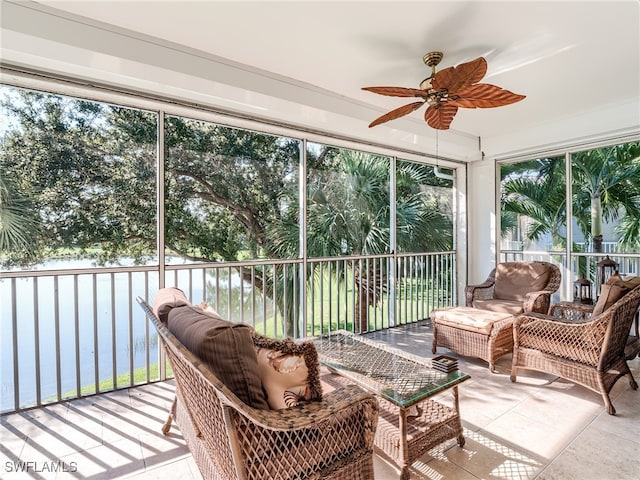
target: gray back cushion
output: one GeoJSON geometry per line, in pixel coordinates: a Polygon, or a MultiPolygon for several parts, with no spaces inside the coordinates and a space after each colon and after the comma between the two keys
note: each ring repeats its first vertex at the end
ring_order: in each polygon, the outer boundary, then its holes
{"type": "Polygon", "coordinates": [[[207,364],[210,370],[244,403],[254,408],[269,410],[269,406],[265,397],[258,371],[257,357],[252,338],[252,328],[248,325],[229,322],[192,306],[184,306],[171,309],[168,314],[168,328],[185,347],[207,364]]]}

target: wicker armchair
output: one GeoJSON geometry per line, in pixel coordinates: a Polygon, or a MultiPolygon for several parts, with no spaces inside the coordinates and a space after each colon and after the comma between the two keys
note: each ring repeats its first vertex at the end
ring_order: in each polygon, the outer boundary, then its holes
{"type": "Polygon", "coordinates": [[[567,301],[551,308],[549,316],[532,313],[520,315],[514,322],[514,343],[511,378],[514,383],[519,369],[529,369],[553,374],[582,385],[601,394],[609,414],[614,415],[616,411],[609,397],[609,393],[618,379],[627,375],[632,389],[636,390],[638,386],[625,359],[625,345],[636,313],[640,304],[640,286],[637,286],[600,314],[591,316],[590,310],[579,306],[573,309],[567,301]]]}
{"type": "Polygon", "coordinates": [[[548,262],[536,261],[501,262],[490,273],[488,277],[481,285],[469,285],[465,287],[466,306],[516,315],[527,312],[547,313],[551,302],[551,297],[559,288],[561,281],[561,272],[557,266],[548,262]]]}
{"type": "Polygon", "coordinates": [[[290,408],[275,410],[254,409],[243,403],[196,357],[168,330],[145,301],[138,296],[137,301],[156,327],[172,366],[176,384],[176,395],[169,418],[161,430],[168,435],[173,419],[178,426],[202,474],[205,479],[243,479],[250,480],[277,479],[373,479],[373,444],[378,415],[378,404],[373,396],[352,385],[325,394],[322,400],[303,403],[290,408]]]}

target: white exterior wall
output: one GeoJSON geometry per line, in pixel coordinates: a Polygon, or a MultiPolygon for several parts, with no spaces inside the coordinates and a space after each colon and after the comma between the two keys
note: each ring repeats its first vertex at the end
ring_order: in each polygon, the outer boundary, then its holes
{"type": "Polygon", "coordinates": [[[485,280],[496,262],[496,238],[495,161],[486,159],[481,161],[468,163],[468,170],[468,252],[467,265],[468,269],[467,284],[477,284],[485,280]]]}

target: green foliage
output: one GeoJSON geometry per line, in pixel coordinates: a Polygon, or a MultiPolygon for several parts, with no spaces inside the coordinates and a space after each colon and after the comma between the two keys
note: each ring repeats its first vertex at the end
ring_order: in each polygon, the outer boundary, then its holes
{"type": "Polygon", "coordinates": [[[580,152],[573,156],[572,166],[574,189],[574,211],[579,219],[581,228],[592,237],[601,234],[603,221],[620,221],[617,227],[623,249],[637,247],[639,242],[637,233],[640,229],[640,204],[638,200],[640,194],[640,143],[633,142],[626,144],[580,152]]]}
{"type": "MultiPolygon", "coordinates": [[[[143,264],[155,253],[157,216],[156,190],[157,114],[144,111],[5,87],[3,105],[13,122],[5,132],[0,158],[3,175],[0,191],[0,243],[3,262],[27,265],[42,261],[55,250],[72,248],[79,252],[98,251],[98,263],[116,263],[124,256],[143,264]]],[[[167,253],[195,261],[237,260],[241,254],[254,258],[297,258],[299,254],[299,141],[171,115],[165,119],[164,232],[167,253]]],[[[322,146],[308,153],[308,251],[313,256],[386,253],[390,251],[389,160],[377,156],[322,146]]],[[[401,162],[397,195],[400,249],[415,250],[451,248],[451,221],[438,211],[443,207],[436,197],[426,195],[420,185],[441,185],[429,166],[401,162]]]]}
{"type": "Polygon", "coordinates": [[[507,169],[508,174],[503,177],[501,193],[501,210],[507,214],[513,214],[528,217],[531,221],[527,227],[526,238],[533,240],[537,240],[547,233],[551,233],[553,246],[563,246],[566,240],[561,233],[566,221],[566,204],[564,172],[563,168],[564,162],[562,158],[550,158],[537,161],[513,165],[507,169]]]}
{"type": "Polygon", "coordinates": [[[194,260],[236,260],[240,250],[249,250],[255,258],[276,256],[282,252],[272,246],[267,233],[271,225],[283,223],[285,206],[297,203],[299,141],[171,116],[167,120],[166,131],[168,139],[165,172],[166,243],[176,253],[194,260]]]}
{"type": "MultiPolygon", "coordinates": [[[[115,259],[122,255],[139,258],[150,253],[155,245],[155,153],[153,148],[133,142],[108,127],[108,119],[115,109],[99,104],[57,96],[17,90],[21,102],[5,99],[3,105],[17,120],[20,126],[5,133],[3,147],[0,153],[0,168],[7,175],[28,190],[32,218],[37,218],[41,228],[26,250],[13,250],[3,260],[25,265],[41,261],[54,249],[70,247],[83,251],[100,244],[102,253],[101,262],[115,259]]],[[[138,111],[138,115],[151,115],[138,111]]]]}
{"type": "MultiPolygon", "coordinates": [[[[157,113],[5,87],[3,105],[12,124],[5,130],[0,158],[0,231],[1,263],[28,266],[42,261],[54,252],[73,250],[81,255],[96,254],[98,264],[117,263],[126,258],[144,264],[156,255],[158,212],[163,213],[165,253],[193,261],[234,261],[243,258],[298,258],[300,254],[300,141],[176,116],[165,117],[163,172],[156,171],[158,120],[157,113]],[[163,179],[164,198],[157,200],[159,177],[163,179]]],[[[391,253],[390,159],[316,144],[307,151],[307,252],[311,257],[328,256],[391,253]]],[[[433,167],[400,161],[396,194],[397,246],[401,251],[429,251],[452,249],[452,223],[447,195],[436,191],[444,186],[450,197],[449,183],[434,176],[433,167]]],[[[291,297],[297,269],[285,268],[245,280],[275,299],[288,331],[292,333],[298,300],[291,297]]]]}
{"type": "MultiPolygon", "coordinates": [[[[619,244],[625,251],[637,251],[640,244],[640,142],[626,144],[572,153],[572,214],[585,238],[591,238],[602,233],[602,221],[617,222],[616,232],[619,236],[619,244]]],[[[566,224],[566,184],[563,158],[552,158],[501,166],[502,189],[501,203],[502,235],[515,227],[513,215],[521,215],[530,218],[529,228],[525,233],[527,239],[537,240],[547,233],[551,234],[554,246],[565,246],[567,241],[562,232],[566,224]]]]}
{"type": "Polygon", "coordinates": [[[30,259],[32,240],[38,236],[40,229],[40,224],[38,214],[34,209],[32,203],[33,194],[28,191],[28,186],[21,188],[15,181],[6,177],[4,172],[0,170],[0,252],[7,257],[7,263],[11,264],[14,260],[19,262],[20,258],[30,259]]]}

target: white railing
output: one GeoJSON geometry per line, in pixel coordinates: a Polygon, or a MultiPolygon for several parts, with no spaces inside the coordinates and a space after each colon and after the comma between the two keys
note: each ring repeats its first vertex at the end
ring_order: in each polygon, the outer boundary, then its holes
{"type": "MultiPolygon", "coordinates": [[[[2,325],[2,379],[0,414],[159,380],[171,375],[159,348],[155,332],[135,302],[137,296],[153,301],[160,284],[158,266],[3,272],[0,277],[0,318],[2,325]]],[[[225,318],[252,325],[258,332],[276,338],[287,336],[301,338],[337,329],[359,332],[383,329],[428,318],[432,309],[453,304],[456,297],[455,252],[312,259],[305,260],[237,262],[165,266],[164,285],[180,287],[194,304],[205,301],[225,318]]]]}
{"type": "MultiPolygon", "coordinates": [[[[554,297],[552,301],[572,300],[573,284],[581,275],[592,284],[592,295],[595,300],[599,294],[602,281],[600,272],[597,263],[608,257],[618,264],[618,272],[624,276],[640,276],[640,254],[609,253],[575,252],[571,254],[567,271],[566,253],[557,251],[517,251],[501,250],[500,255],[500,261],[540,260],[550,262],[559,266],[563,272],[569,271],[569,275],[563,274],[562,284],[558,292],[554,297]]],[[[606,277],[610,272],[605,272],[606,277]]]]}

